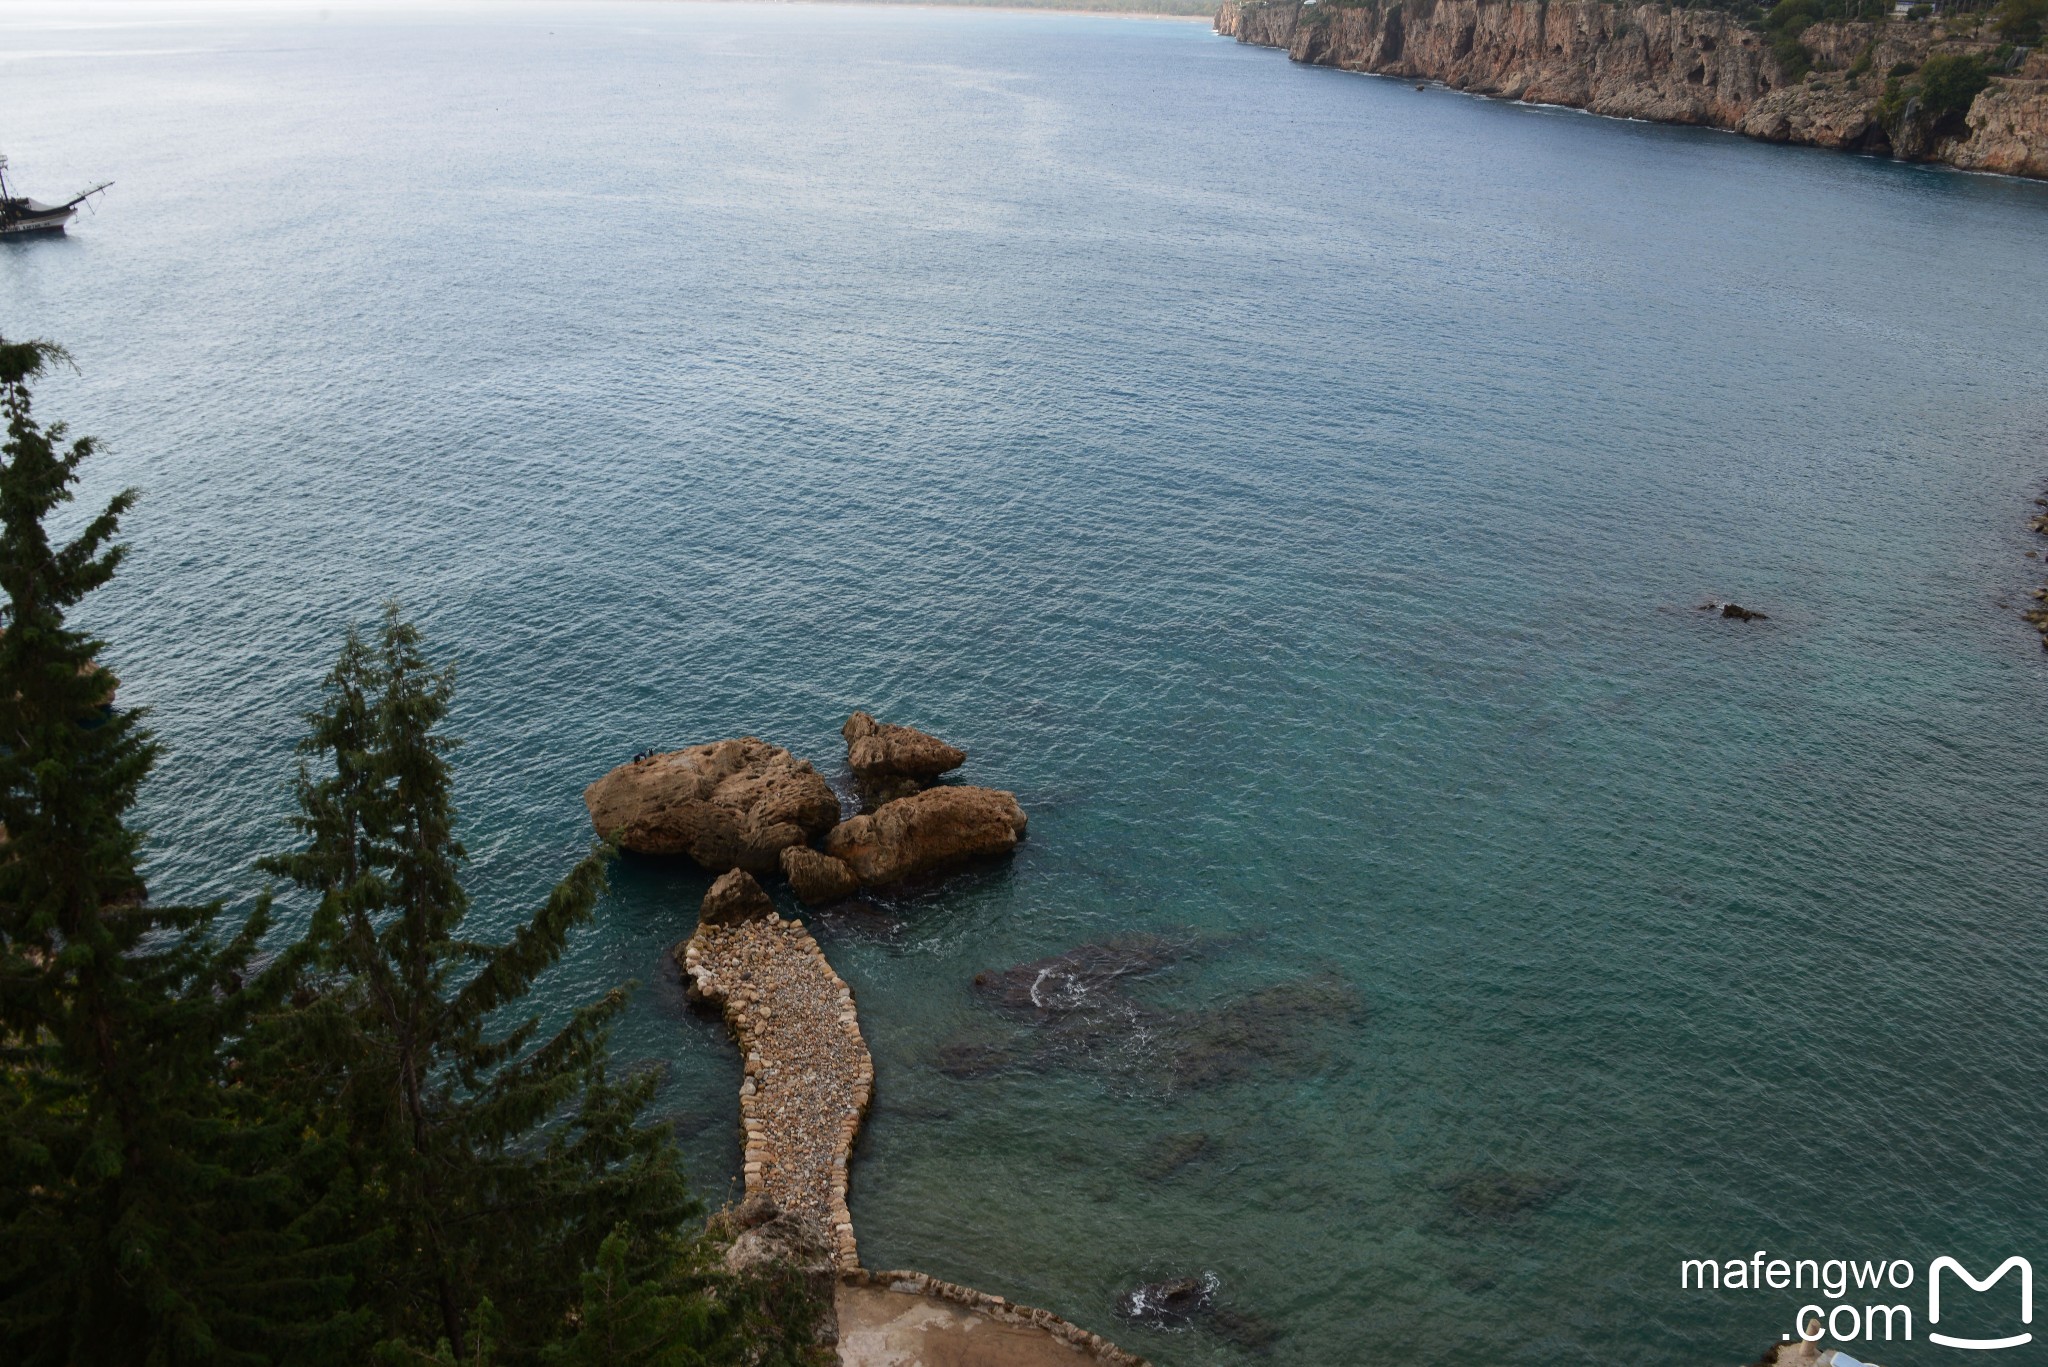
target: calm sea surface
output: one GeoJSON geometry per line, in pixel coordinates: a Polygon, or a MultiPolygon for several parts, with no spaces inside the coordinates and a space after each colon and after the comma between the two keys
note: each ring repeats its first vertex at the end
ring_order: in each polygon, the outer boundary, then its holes
{"type": "MultiPolygon", "coordinates": [[[[511,4],[489,8],[0,10],[0,103],[19,185],[42,198],[106,177],[118,186],[67,238],[0,248],[0,331],[67,342],[80,367],[44,388],[41,410],[106,440],[90,492],[140,485],[133,558],[91,617],[169,748],[146,802],[159,895],[249,897],[252,859],[284,843],[291,747],[344,625],[397,594],[461,670],[462,802],[483,923],[523,916],[588,840],[581,786],[639,749],[756,732],[838,771],[850,708],[924,725],[973,751],[966,778],[1017,790],[1031,837],[1011,866],[816,925],[860,1000],[880,1079],[851,1200],[869,1265],[914,1267],[1056,1309],[1174,1367],[1250,1360],[1218,1336],[1120,1327],[1113,1297],[1141,1279],[1213,1271],[1221,1300],[1285,1333],[1269,1360],[1304,1363],[1738,1362],[1776,1339],[1805,1295],[1679,1293],[1682,1256],[2048,1258],[2048,946],[2042,876],[2048,662],[2015,610],[2042,573],[2023,523],[2048,465],[2048,188],[1496,103],[1288,64],[1185,23],[884,8],[511,4]],[[1312,1009],[1255,1034],[1251,1071],[1198,1087],[1171,1072],[1175,1030],[1131,1033],[986,1078],[940,1071],[946,1044],[1031,1045],[970,992],[971,975],[1133,930],[1179,936],[1199,952],[1129,990],[1156,1020],[1242,1020],[1230,1004],[1275,986],[1357,994],[1364,1015],[1312,1009]],[[1472,1173],[1533,1198],[1474,1213],[1472,1173]],[[1199,1132],[1195,1159],[1162,1177],[1161,1142],[1199,1132]],[[1770,613],[1747,625],[1694,610],[1714,597],[1770,613]]],[[[545,989],[550,1010],[639,978],[623,1052],[669,1066],[665,1097],[708,1198],[732,1189],[737,1061],[719,1026],[687,1013],[664,953],[692,924],[700,874],[628,859],[596,923],[545,989]]],[[[1919,1342],[1882,1352],[1893,1366],[1949,1357],[1919,1342]]]]}

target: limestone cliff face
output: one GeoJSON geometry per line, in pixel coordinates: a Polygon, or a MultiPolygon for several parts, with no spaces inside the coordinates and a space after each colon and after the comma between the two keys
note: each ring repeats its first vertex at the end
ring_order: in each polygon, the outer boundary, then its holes
{"type": "Polygon", "coordinates": [[[1902,62],[1918,66],[1934,47],[1991,55],[1993,43],[1944,38],[1930,23],[1818,24],[1801,35],[1816,68],[1802,80],[1788,80],[1764,36],[1720,12],[1608,3],[1604,0],[1370,0],[1363,4],[1300,4],[1295,0],[1223,0],[1215,30],[1243,42],[1285,48],[1295,61],[1442,83],[1475,93],[1583,108],[1606,115],[1734,129],[1756,138],[1944,162],[1969,169],[2048,178],[2048,53],[2035,52],[2016,70],[1997,77],[1968,111],[1965,129],[1935,135],[1896,115],[1888,124],[1879,110],[1887,73],[1902,62]]]}

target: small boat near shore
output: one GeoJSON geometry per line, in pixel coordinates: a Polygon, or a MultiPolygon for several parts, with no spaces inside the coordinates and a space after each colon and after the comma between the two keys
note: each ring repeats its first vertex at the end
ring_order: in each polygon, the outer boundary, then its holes
{"type": "Polygon", "coordinates": [[[63,232],[79,206],[111,186],[113,182],[102,182],[80,192],[62,203],[48,204],[16,194],[7,181],[7,159],[0,155],[0,236],[11,236],[63,232]]]}

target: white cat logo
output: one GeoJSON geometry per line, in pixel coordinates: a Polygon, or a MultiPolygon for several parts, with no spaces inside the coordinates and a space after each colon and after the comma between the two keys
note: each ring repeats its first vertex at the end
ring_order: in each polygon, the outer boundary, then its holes
{"type": "MultiPolygon", "coordinates": [[[[2020,1273],[2022,1323],[2031,1324],[2033,1304],[2032,1267],[2024,1257],[2014,1256],[2005,1261],[1989,1277],[1979,1280],[1952,1257],[1941,1256],[1931,1264],[1928,1277],[1928,1322],[1930,1326],[1940,1320],[1940,1276],[1944,1268],[1952,1271],[1976,1291],[1986,1291],[2016,1267],[2020,1273]]],[[[1929,1330],[1929,1341],[1945,1346],[1966,1349],[1999,1349],[2025,1345],[2033,1339],[2030,1331],[1999,1339],[1975,1339],[1953,1337],[1929,1330]]]]}

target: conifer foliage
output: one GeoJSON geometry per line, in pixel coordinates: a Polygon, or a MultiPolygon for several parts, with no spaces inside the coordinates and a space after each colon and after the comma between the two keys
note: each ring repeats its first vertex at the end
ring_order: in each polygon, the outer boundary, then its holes
{"type": "Polygon", "coordinates": [[[134,495],[119,493],[66,540],[49,535],[95,445],[33,419],[29,388],[63,352],[50,344],[0,342],[0,986],[0,1362],[12,1367],[425,1363],[794,1367],[819,1361],[816,1296],[792,1267],[729,1273],[699,1225],[669,1132],[642,1120],[659,1075],[611,1076],[609,1038],[625,988],[545,1022],[526,999],[602,894],[608,849],[593,848],[503,943],[470,937],[445,723],[454,685],[394,607],[371,636],[349,632],[302,747],[296,848],[264,864],[303,895],[303,933],[284,936],[265,896],[223,940],[221,906],[159,906],[147,896],[131,812],[158,751],[136,710],[119,704],[101,643],[69,618],[120,566],[119,523],[134,495]]]}
{"type": "MultiPolygon", "coordinates": [[[[362,1207],[357,1230],[369,1249],[357,1294],[376,1308],[385,1355],[397,1361],[442,1342],[461,1360],[489,1339],[501,1360],[516,1362],[563,1333],[606,1235],[624,1219],[660,1237],[694,1214],[667,1131],[637,1123],[656,1077],[615,1081],[608,1075],[608,1032],[626,997],[615,989],[545,1033],[538,1015],[516,1013],[536,978],[560,958],[573,928],[588,919],[603,887],[607,848],[590,851],[505,944],[464,938],[463,848],[455,836],[450,740],[441,731],[453,694],[453,674],[426,661],[418,632],[391,607],[374,642],[351,631],[314,715],[299,786],[301,847],[266,866],[319,897],[310,938],[317,966],[304,1030],[320,1042],[321,1070],[309,1106],[345,1143],[362,1207]]],[[[677,1252],[672,1238],[641,1238],[637,1268],[614,1256],[618,1277],[649,1276],[677,1252]]]]}
{"type": "Polygon", "coordinates": [[[29,385],[64,353],[47,343],[0,343],[0,405],[8,426],[0,457],[0,822],[0,1050],[0,1355],[20,1364],[267,1361],[262,1348],[292,1341],[284,1320],[316,1325],[339,1283],[299,1275],[292,1129],[229,1079],[223,1043],[262,1005],[276,978],[247,979],[252,950],[268,924],[260,909],[225,946],[209,937],[218,907],[159,907],[148,902],[138,868],[139,835],[124,823],[157,753],[136,712],[115,703],[113,678],[98,664],[103,644],[69,624],[67,614],[111,578],[124,553],[114,538],[133,493],[118,494],[67,541],[53,544],[45,520],[66,502],[94,445],[32,418],[29,385]]]}

